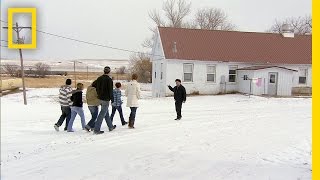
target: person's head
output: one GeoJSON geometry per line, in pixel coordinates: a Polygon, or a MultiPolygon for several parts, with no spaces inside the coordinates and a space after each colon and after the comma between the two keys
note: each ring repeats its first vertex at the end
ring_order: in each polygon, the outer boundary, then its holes
{"type": "Polygon", "coordinates": [[[67,79],[66,81],[66,85],[71,85],[72,84],[72,80],[71,79],[67,79]]]}
{"type": "Polygon", "coordinates": [[[104,69],[104,74],[109,74],[111,72],[111,68],[108,66],[107,65],[104,69]]]}
{"type": "Polygon", "coordinates": [[[175,81],[177,86],[180,86],[181,84],[181,80],[180,79],[176,79],[175,81]]]}
{"type": "Polygon", "coordinates": [[[132,74],[132,80],[137,80],[138,79],[138,75],[136,74],[132,74]]]}
{"type": "Polygon", "coordinates": [[[118,82],[115,84],[116,88],[119,88],[117,89],[121,88],[121,84],[122,83],[118,82]]]}
{"type": "Polygon", "coordinates": [[[79,90],[83,90],[84,85],[81,83],[77,83],[77,89],[79,90]]]}

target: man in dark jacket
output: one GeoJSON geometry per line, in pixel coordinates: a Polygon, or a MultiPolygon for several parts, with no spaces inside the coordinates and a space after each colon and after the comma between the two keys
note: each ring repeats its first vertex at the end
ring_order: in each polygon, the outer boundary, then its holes
{"type": "Polygon", "coordinates": [[[182,107],[182,103],[185,103],[186,99],[186,92],[185,88],[181,85],[181,81],[180,79],[176,79],[176,81],[175,79],[176,85],[173,89],[169,84],[168,86],[171,91],[174,92],[175,105],[177,114],[177,118],[174,120],[180,120],[182,118],[181,111],[182,107]]]}
{"type": "Polygon", "coordinates": [[[104,133],[104,131],[100,131],[103,118],[105,118],[109,129],[109,131],[115,130],[116,126],[113,126],[109,116],[108,106],[109,108],[110,101],[113,102],[113,82],[111,78],[109,76],[110,71],[111,71],[110,67],[106,66],[104,69],[104,75],[100,76],[92,85],[94,88],[95,86],[101,106],[101,109],[96,122],[95,124],[94,133],[96,134],[100,134],[104,133]]]}

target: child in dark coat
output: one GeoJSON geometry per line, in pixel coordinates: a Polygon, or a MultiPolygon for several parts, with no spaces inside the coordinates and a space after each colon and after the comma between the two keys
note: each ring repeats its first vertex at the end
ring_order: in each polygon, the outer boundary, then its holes
{"type": "Polygon", "coordinates": [[[85,118],[83,108],[83,104],[82,95],[83,85],[82,83],[78,83],[77,85],[77,89],[72,92],[71,100],[73,101],[73,105],[71,107],[71,116],[70,121],[68,125],[67,130],[69,132],[74,132],[72,128],[73,124],[74,121],[77,114],[79,114],[79,115],[81,119],[82,128],[84,129],[86,125],[85,120],[85,118]]]}

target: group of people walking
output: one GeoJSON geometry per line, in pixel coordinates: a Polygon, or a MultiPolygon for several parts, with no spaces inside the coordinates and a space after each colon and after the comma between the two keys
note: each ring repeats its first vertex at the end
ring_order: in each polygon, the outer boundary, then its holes
{"type": "MultiPolygon", "coordinates": [[[[132,76],[132,80],[128,83],[124,94],[127,96],[127,107],[129,107],[131,111],[129,118],[129,122],[126,122],[123,113],[122,106],[123,102],[121,96],[121,83],[118,81],[113,89],[113,80],[109,75],[111,70],[108,66],[104,68],[104,74],[98,78],[87,88],[86,99],[91,116],[91,119],[86,125],[83,107],[83,93],[84,85],[78,82],[76,90],[73,90],[71,86],[72,82],[71,79],[67,79],[65,85],[60,88],[59,93],[59,100],[62,113],[57,123],[54,124],[55,131],[59,131],[59,128],[66,119],[66,124],[64,130],[68,132],[74,132],[73,125],[76,116],[79,115],[81,120],[82,129],[88,131],[88,132],[93,131],[94,134],[101,134],[105,132],[100,130],[104,118],[108,127],[109,131],[113,131],[117,127],[113,123],[113,119],[117,110],[120,116],[122,126],[128,125],[129,128],[133,129],[134,127],[137,109],[139,106],[138,101],[141,97],[140,85],[137,81],[138,77],[135,73],[132,76]],[[110,102],[111,100],[112,112],[110,117],[109,113],[109,108],[110,102]],[[99,106],[101,107],[99,112],[99,106]]],[[[181,113],[182,105],[186,100],[186,90],[181,84],[181,80],[176,78],[176,86],[172,88],[169,84],[168,87],[174,94],[175,104],[177,116],[175,120],[180,120],[182,117],[181,113]]]]}
{"type": "Polygon", "coordinates": [[[68,132],[74,132],[73,128],[73,123],[77,115],[79,115],[81,120],[82,129],[88,131],[88,132],[93,131],[94,134],[101,134],[105,132],[100,130],[104,118],[110,132],[112,131],[117,127],[113,123],[113,119],[117,110],[120,116],[121,122],[123,126],[128,124],[128,128],[134,128],[134,126],[137,108],[139,107],[138,101],[140,98],[140,86],[137,80],[138,76],[135,74],[132,75],[132,80],[128,83],[124,94],[127,96],[127,107],[130,107],[131,111],[128,123],[123,116],[122,106],[123,102],[121,96],[121,83],[118,81],[113,89],[113,81],[109,75],[111,70],[108,66],[104,68],[104,74],[96,79],[87,89],[86,98],[89,110],[91,114],[91,120],[86,124],[84,115],[82,93],[84,86],[81,82],[77,84],[77,89],[73,90],[71,86],[72,82],[70,78],[66,80],[66,84],[60,88],[59,100],[61,107],[62,114],[57,122],[54,126],[55,130],[59,132],[59,128],[66,119],[66,124],[64,130],[68,132]],[[110,102],[111,100],[112,110],[111,116],[109,116],[109,108],[110,102]],[[99,112],[99,106],[101,107],[99,112]]]}

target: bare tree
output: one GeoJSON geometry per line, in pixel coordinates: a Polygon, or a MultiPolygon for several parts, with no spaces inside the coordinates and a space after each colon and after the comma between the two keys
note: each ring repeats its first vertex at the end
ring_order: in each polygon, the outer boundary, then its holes
{"type": "Polygon", "coordinates": [[[234,30],[236,26],[229,22],[227,14],[221,9],[217,8],[202,8],[197,11],[195,18],[195,24],[198,28],[202,29],[213,30],[228,30],[226,31],[234,30]]]}
{"type": "Polygon", "coordinates": [[[284,24],[288,24],[292,27],[295,34],[303,34],[301,35],[307,34],[311,34],[312,32],[312,18],[311,16],[307,16],[303,17],[299,16],[301,17],[295,17],[289,18],[282,20],[275,20],[274,24],[272,26],[267,32],[277,33],[281,33],[282,31],[282,27],[284,24]]]}
{"type": "Polygon", "coordinates": [[[152,69],[152,64],[149,57],[145,54],[142,53],[136,54],[131,55],[130,60],[130,71],[132,75],[134,73],[138,75],[138,81],[141,82],[146,83],[150,83],[152,78],[151,79],[152,69]]]}
{"type": "Polygon", "coordinates": [[[47,75],[48,75],[51,68],[50,67],[50,66],[44,63],[37,63],[34,65],[35,71],[34,71],[36,76],[43,78],[47,75]]]}
{"type": "Polygon", "coordinates": [[[190,23],[186,21],[187,16],[191,13],[191,3],[186,1],[187,0],[168,0],[163,3],[162,11],[160,13],[158,10],[154,10],[148,13],[150,18],[154,23],[157,27],[153,27],[151,28],[150,29],[152,33],[153,34],[151,38],[147,38],[142,44],[142,46],[148,48],[152,48],[154,39],[155,39],[155,35],[158,27],[174,27],[181,28],[185,27],[186,28],[190,26],[190,23]]]}
{"type": "Polygon", "coordinates": [[[117,69],[116,73],[119,74],[125,74],[126,70],[126,67],[125,66],[121,66],[121,67],[117,69]]]}
{"type": "Polygon", "coordinates": [[[18,76],[19,68],[19,66],[14,64],[4,64],[3,66],[4,72],[12,77],[18,76]]]}

